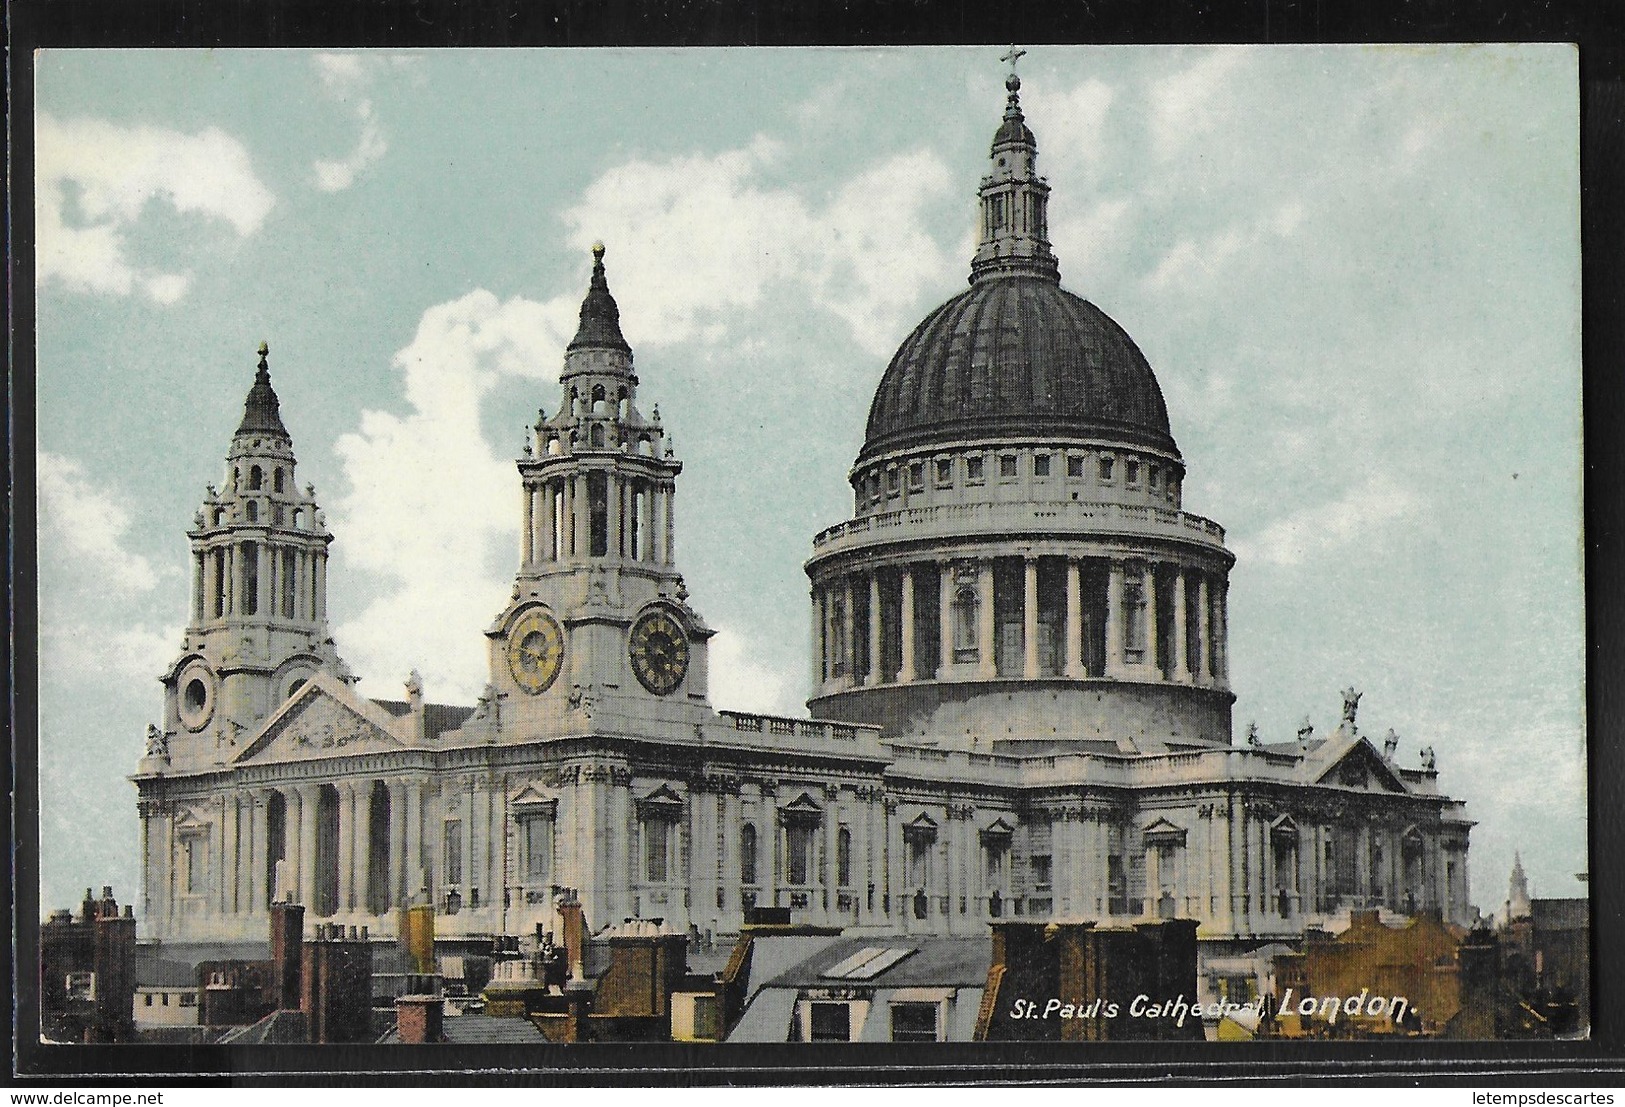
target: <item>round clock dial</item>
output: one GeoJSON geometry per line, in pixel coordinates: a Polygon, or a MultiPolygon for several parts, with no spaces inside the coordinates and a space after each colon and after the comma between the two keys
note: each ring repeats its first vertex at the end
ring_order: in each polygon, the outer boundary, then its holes
{"type": "Polygon", "coordinates": [[[551,686],[561,669],[564,652],[563,636],[559,624],[545,611],[533,610],[521,618],[511,630],[508,645],[508,658],[511,672],[520,689],[530,694],[539,694],[551,686]]]}
{"type": "Polygon", "coordinates": [[[689,662],[689,645],[683,630],[669,614],[656,610],[644,614],[633,626],[629,640],[629,654],[634,673],[645,688],[657,695],[667,695],[674,691],[685,678],[689,662]]]}

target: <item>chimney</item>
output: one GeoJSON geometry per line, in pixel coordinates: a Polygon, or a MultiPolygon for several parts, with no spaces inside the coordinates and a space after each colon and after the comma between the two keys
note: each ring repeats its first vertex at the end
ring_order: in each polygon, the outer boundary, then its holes
{"type": "Polygon", "coordinates": [[[370,943],[346,940],[343,927],[336,924],[318,924],[315,937],[303,946],[302,994],[300,1003],[312,1043],[345,1043],[371,1040],[372,965],[370,943]]]}
{"type": "Polygon", "coordinates": [[[272,903],[270,910],[271,928],[270,938],[273,980],[273,996],[278,1010],[298,1010],[301,1006],[302,980],[302,942],[304,909],[302,905],[289,902],[272,903]]]}
{"type": "Polygon", "coordinates": [[[584,981],[586,975],[584,967],[585,923],[584,912],[574,889],[567,889],[560,898],[558,909],[562,923],[561,927],[570,977],[576,981],[584,981]]]}
{"type": "Polygon", "coordinates": [[[438,1042],[443,1039],[443,999],[428,995],[402,995],[396,999],[397,1033],[402,1044],[420,1044],[438,1042]]]}

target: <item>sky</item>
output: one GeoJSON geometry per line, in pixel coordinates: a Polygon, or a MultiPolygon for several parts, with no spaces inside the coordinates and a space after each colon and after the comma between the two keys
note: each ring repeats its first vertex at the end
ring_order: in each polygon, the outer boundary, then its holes
{"type": "MultiPolygon", "coordinates": [[[[139,850],[133,773],[188,611],[188,526],[224,462],[263,339],[304,482],[314,483],[332,533],[328,608],[339,648],[368,695],[396,698],[415,667],[431,701],[471,703],[487,679],[483,628],[505,603],[517,563],[523,428],[559,405],[557,378],[599,239],[649,410],[657,403],[680,460],[677,555],[695,606],[715,628],[711,685],[715,707],[803,715],[808,681],[806,560],[815,532],[850,515],[847,483],[874,388],[894,350],[931,308],[963,289],[974,244],[975,193],[1004,104],[1002,49],[481,50],[416,52],[46,51],[37,56],[36,168],[41,908],[72,905],[89,884],[135,898],[139,850]]],[[[1488,914],[1501,906],[1516,849],[1538,897],[1582,895],[1586,858],[1577,75],[1570,47],[1537,46],[1032,48],[1020,64],[1064,284],[1122,323],[1155,367],[1187,468],[1184,508],[1223,523],[1237,558],[1229,593],[1234,732],[1290,741],[1305,716],[1323,733],[1337,724],[1343,687],[1359,688],[1362,731],[1399,733],[1402,765],[1433,747],[1443,789],[1469,803],[1473,900],[1488,914]]]]}

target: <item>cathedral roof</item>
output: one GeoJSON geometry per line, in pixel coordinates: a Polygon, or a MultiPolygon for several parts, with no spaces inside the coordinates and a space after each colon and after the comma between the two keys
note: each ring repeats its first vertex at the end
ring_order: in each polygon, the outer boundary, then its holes
{"type": "Polygon", "coordinates": [[[884,451],[975,438],[1041,435],[1097,437],[1176,452],[1162,391],[1147,360],[1127,332],[1100,309],[1042,276],[1021,274],[982,280],[932,311],[898,349],[878,386],[871,407],[860,461],[884,451]]]}
{"type": "Polygon", "coordinates": [[[630,352],[630,347],[621,333],[618,306],[608,288],[603,259],[606,250],[601,242],[593,245],[594,264],[589,289],[580,309],[580,322],[577,333],[567,347],[567,351],[583,348],[607,348],[630,352]]]}
{"type": "Polygon", "coordinates": [[[259,361],[256,376],[245,402],[244,416],[236,432],[238,436],[249,434],[265,434],[278,436],[286,439],[290,437],[280,417],[278,399],[270,381],[267,359],[268,355],[268,345],[262,342],[259,349],[259,361]]]}
{"type": "Polygon", "coordinates": [[[980,186],[981,240],[972,264],[971,288],[932,311],[896,351],[875,393],[859,463],[889,450],[951,444],[956,440],[1041,436],[1096,438],[1177,453],[1161,389],[1147,360],[1125,330],[1092,303],[1060,287],[1059,268],[1047,237],[1048,185],[1036,173],[1037,145],[1019,105],[1020,80],[1011,74],[1005,114],[991,148],[991,170],[980,186]]]}

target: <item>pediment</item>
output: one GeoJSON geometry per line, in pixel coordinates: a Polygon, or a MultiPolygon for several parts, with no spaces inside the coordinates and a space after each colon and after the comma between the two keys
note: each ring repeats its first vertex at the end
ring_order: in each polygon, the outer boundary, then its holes
{"type": "Polygon", "coordinates": [[[407,745],[391,730],[391,718],[383,711],[353,695],[348,688],[319,672],[274,714],[236,761],[257,763],[299,761],[401,749],[407,745]]]}
{"type": "Polygon", "coordinates": [[[1184,846],[1188,831],[1165,818],[1160,817],[1142,829],[1142,839],[1146,845],[1165,845],[1184,846]]]}
{"type": "Polygon", "coordinates": [[[542,816],[551,818],[556,816],[558,799],[542,790],[535,784],[528,783],[509,799],[510,805],[518,817],[529,817],[542,816]]]}
{"type": "Polygon", "coordinates": [[[980,832],[983,838],[999,838],[1008,839],[1013,836],[1014,828],[1001,817],[998,817],[987,827],[980,832]]]}
{"type": "Polygon", "coordinates": [[[1360,738],[1336,759],[1316,778],[1316,783],[1329,785],[1352,791],[1405,794],[1408,790],[1389,764],[1384,761],[1365,739],[1360,738]]]}

